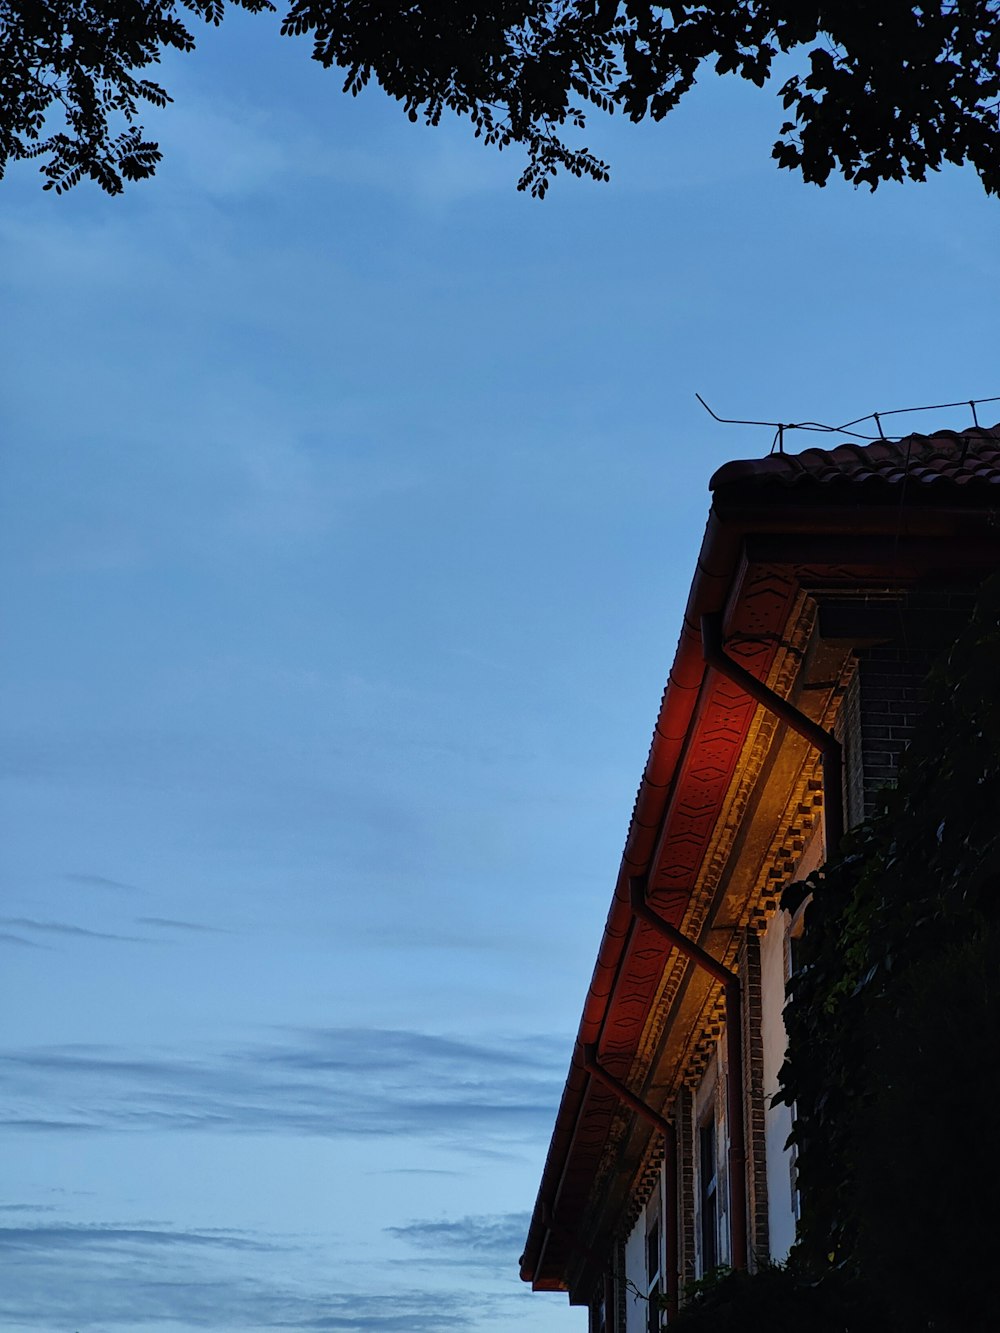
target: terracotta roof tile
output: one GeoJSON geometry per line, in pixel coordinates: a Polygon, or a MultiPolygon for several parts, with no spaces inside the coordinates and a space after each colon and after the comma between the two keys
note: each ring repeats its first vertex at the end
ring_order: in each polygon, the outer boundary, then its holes
{"type": "Polygon", "coordinates": [[[797,454],[774,453],[764,458],[732,461],[723,465],[714,475],[709,485],[713,492],[732,485],[755,488],[775,484],[785,487],[850,484],[868,487],[900,485],[905,479],[925,486],[983,484],[1000,485],[1000,424],[991,428],[970,428],[963,432],[943,431],[931,436],[915,434],[899,440],[878,440],[869,444],[843,443],[829,450],[811,448],[797,454]]]}

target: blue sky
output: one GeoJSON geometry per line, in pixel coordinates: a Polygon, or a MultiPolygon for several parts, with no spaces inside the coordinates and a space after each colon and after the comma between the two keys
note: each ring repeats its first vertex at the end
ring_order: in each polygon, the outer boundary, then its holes
{"type": "MultiPolygon", "coordinates": [[[[167,154],[157,178],[114,201],[85,185],[60,200],[42,193],[29,163],[0,184],[2,434],[0,616],[4,628],[1,797],[5,1199],[0,1214],[0,1322],[7,1331],[340,1329],[348,1333],[551,1333],[584,1328],[583,1313],[521,1288],[516,1264],[708,506],[707,478],[726,459],[767,453],[770,433],[715,425],[693,399],[697,390],[723,415],[844,420],[868,411],[1000,393],[995,337],[1000,213],[967,172],[869,193],[805,187],[767,161],[781,111],[772,95],[708,77],[678,114],[659,128],[595,122],[586,140],[613,163],[611,186],[560,180],[542,205],[515,193],[518,158],[481,149],[464,126],[414,127],[374,90],[354,102],[269,21],[234,17],[166,72],[177,103],[153,124],[167,154]]],[[[912,418],[913,429],[966,424],[959,411],[912,418]]]]}

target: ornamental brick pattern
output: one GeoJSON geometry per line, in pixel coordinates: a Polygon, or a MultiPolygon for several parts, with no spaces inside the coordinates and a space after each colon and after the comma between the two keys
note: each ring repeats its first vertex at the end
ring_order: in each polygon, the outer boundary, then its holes
{"type": "Polygon", "coordinates": [[[760,940],[756,932],[748,929],[742,937],[738,968],[742,985],[742,1040],[744,1075],[744,1113],[746,1130],[748,1233],[751,1266],[755,1268],[770,1256],[766,1157],[763,1038],[762,1033],[762,990],[760,940]]]}
{"type": "Polygon", "coordinates": [[[694,1100],[692,1092],[685,1088],[678,1093],[675,1103],[674,1113],[678,1144],[678,1203],[679,1207],[678,1266],[680,1281],[680,1296],[682,1303],[686,1288],[696,1278],[696,1251],[695,1228],[694,1100]]]}

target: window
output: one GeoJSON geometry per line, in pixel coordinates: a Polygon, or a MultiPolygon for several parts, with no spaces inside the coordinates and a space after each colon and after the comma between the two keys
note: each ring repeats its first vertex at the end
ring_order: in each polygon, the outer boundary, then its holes
{"type": "Polygon", "coordinates": [[[590,1310],[590,1333],[615,1333],[618,1323],[616,1315],[617,1295],[617,1284],[614,1269],[610,1267],[605,1273],[602,1281],[591,1303],[590,1310]]]}
{"type": "Polygon", "coordinates": [[[718,1230],[719,1202],[718,1193],[717,1128],[714,1116],[710,1116],[699,1127],[699,1196],[700,1210],[701,1270],[702,1277],[719,1265],[718,1230]]]}
{"type": "Polygon", "coordinates": [[[605,1294],[603,1291],[594,1303],[591,1312],[591,1325],[592,1333],[606,1333],[607,1327],[607,1306],[605,1294]]]}
{"type": "Polygon", "coordinates": [[[647,1325],[648,1333],[659,1333],[661,1326],[660,1296],[661,1292],[661,1254],[659,1217],[657,1216],[653,1221],[647,1232],[646,1241],[646,1264],[648,1311],[647,1325]]]}

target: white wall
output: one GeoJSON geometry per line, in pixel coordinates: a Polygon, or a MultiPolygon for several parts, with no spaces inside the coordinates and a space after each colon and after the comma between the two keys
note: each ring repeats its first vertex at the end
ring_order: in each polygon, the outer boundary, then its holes
{"type": "Polygon", "coordinates": [[[647,1333],[648,1303],[644,1296],[648,1288],[648,1278],[646,1266],[646,1238],[655,1218],[659,1224],[659,1246],[660,1290],[663,1290],[665,1267],[665,1243],[663,1219],[665,1215],[665,1176],[661,1166],[655,1188],[632,1230],[625,1247],[626,1303],[626,1333],[647,1333]]]}
{"type": "Polygon", "coordinates": [[[789,914],[779,911],[772,918],[761,942],[763,1075],[765,1105],[765,1132],[770,1250],[772,1259],[780,1261],[786,1257],[795,1236],[791,1170],[792,1158],[785,1146],[791,1127],[791,1110],[785,1105],[773,1105],[773,1098],[778,1089],[778,1073],[783,1063],[787,1041],[782,1012],[785,1001],[785,938],[789,914]]]}
{"type": "Polygon", "coordinates": [[[626,1322],[625,1333],[647,1333],[647,1301],[638,1297],[637,1292],[644,1292],[646,1285],[645,1254],[646,1213],[643,1209],[626,1243],[625,1252],[625,1275],[628,1280],[626,1292],[626,1322]]]}
{"type": "MultiPolygon", "coordinates": [[[[778,1090],[778,1075],[784,1060],[788,1037],[782,1016],[785,1002],[788,914],[779,910],[771,920],[761,942],[763,1069],[769,1228],[771,1258],[777,1261],[784,1259],[794,1241],[796,1220],[792,1170],[793,1154],[785,1147],[792,1123],[791,1109],[784,1105],[772,1105],[773,1099],[778,1090]]],[[[817,830],[800,858],[795,873],[796,879],[803,879],[821,864],[823,853],[822,835],[817,830]]]]}

